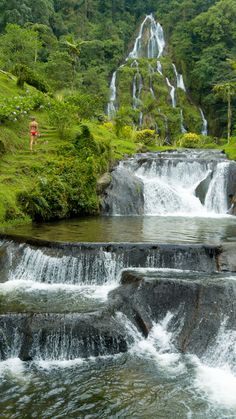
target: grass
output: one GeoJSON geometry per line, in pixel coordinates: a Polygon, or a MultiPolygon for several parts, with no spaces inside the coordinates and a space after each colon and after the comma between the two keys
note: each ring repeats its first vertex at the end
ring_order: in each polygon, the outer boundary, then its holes
{"type": "MultiPolygon", "coordinates": [[[[66,157],[66,150],[73,150],[70,136],[63,141],[59,138],[55,128],[49,124],[48,116],[45,111],[39,111],[34,114],[39,123],[40,136],[32,154],[29,149],[29,136],[28,129],[29,119],[26,117],[20,121],[8,123],[0,125],[0,139],[6,147],[5,153],[0,156],[0,226],[5,227],[11,225],[30,223],[30,219],[22,210],[17,201],[17,193],[31,191],[37,183],[39,178],[45,176],[45,173],[50,174],[51,168],[62,165],[63,161],[66,157]]],[[[111,155],[112,160],[122,159],[126,155],[131,155],[142,150],[159,151],[171,150],[177,148],[173,146],[162,146],[142,147],[142,144],[138,144],[129,138],[118,138],[115,134],[112,124],[100,124],[95,121],[84,121],[95,139],[99,142],[103,142],[110,145],[112,150],[111,155]]],[[[15,78],[0,71],[0,97],[15,95],[19,95],[21,90],[17,88],[15,78]]],[[[236,160],[236,137],[232,137],[230,144],[219,145],[218,148],[224,150],[229,158],[236,160]]],[[[75,124],[71,127],[72,135],[81,130],[80,126],[75,124]]]]}

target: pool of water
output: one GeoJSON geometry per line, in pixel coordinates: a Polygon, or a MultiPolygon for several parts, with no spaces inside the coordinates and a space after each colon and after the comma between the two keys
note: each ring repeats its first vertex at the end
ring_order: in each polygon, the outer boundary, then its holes
{"type": "Polygon", "coordinates": [[[2,230],[3,232],[52,241],[73,242],[146,242],[185,244],[192,243],[200,243],[217,245],[226,242],[236,242],[236,217],[230,216],[220,217],[198,217],[180,216],[176,217],[170,216],[130,216],[128,217],[90,217],[52,223],[32,224],[2,230]]]}

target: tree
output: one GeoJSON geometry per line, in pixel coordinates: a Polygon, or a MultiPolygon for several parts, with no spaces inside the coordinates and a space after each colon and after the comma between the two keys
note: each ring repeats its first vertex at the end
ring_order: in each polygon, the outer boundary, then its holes
{"type": "Polygon", "coordinates": [[[231,103],[232,95],[233,97],[236,93],[236,82],[223,82],[225,83],[220,83],[215,85],[213,89],[215,93],[221,97],[224,101],[227,101],[227,122],[228,120],[227,127],[227,136],[228,142],[229,142],[231,134],[232,118],[232,112],[231,103]]]}
{"type": "Polygon", "coordinates": [[[76,79],[77,71],[78,58],[80,53],[80,41],[76,40],[75,40],[74,36],[70,35],[64,38],[61,39],[61,43],[65,46],[68,53],[70,57],[71,61],[72,69],[73,73],[72,82],[72,89],[76,88],[75,87],[75,83],[76,79]]]}
{"type": "Polygon", "coordinates": [[[30,29],[24,28],[14,24],[8,24],[6,28],[6,33],[0,36],[0,55],[4,64],[4,68],[7,70],[11,70],[15,64],[22,64],[32,68],[37,60],[38,53],[41,48],[41,43],[38,37],[38,33],[30,29]]]}

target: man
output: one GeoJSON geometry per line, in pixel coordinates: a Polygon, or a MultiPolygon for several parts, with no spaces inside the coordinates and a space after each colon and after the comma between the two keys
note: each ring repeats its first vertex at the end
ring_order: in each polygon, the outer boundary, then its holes
{"type": "Polygon", "coordinates": [[[30,150],[32,153],[33,149],[33,145],[37,143],[36,142],[38,134],[38,123],[37,123],[35,118],[33,116],[29,125],[30,135],[30,150]]]}

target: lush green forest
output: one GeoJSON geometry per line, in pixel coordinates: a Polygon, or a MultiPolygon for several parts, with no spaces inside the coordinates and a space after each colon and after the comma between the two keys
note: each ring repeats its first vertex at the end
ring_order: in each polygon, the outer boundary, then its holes
{"type": "MultiPolygon", "coordinates": [[[[109,80],[112,73],[124,59],[131,46],[139,24],[146,13],[153,12],[164,28],[168,44],[168,53],[184,75],[190,95],[195,102],[202,106],[209,120],[211,133],[218,136],[226,134],[227,114],[227,107],[222,96],[214,94],[213,85],[222,83],[235,81],[235,73],[229,60],[236,61],[236,4],[234,0],[171,0],[167,2],[163,0],[151,0],[147,1],[135,0],[131,2],[127,0],[84,0],[79,1],[69,0],[41,0],[37,2],[30,0],[22,0],[20,9],[17,0],[2,1],[0,3],[0,30],[2,34],[0,38],[0,64],[2,69],[8,71],[16,71],[15,64],[23,64],[34,72],[34,77],[45,80],[45,84],[53,91],[75,89],[82,94],[96,95],[96,113],[103,113],[108,99],[109,80]]],[[[231,98],[235,108],[235,97],[231,98]]]]}
{"type": "Polygon", "coordinates": [[[97,180],[118,158],[137,151],[154,150],[161,146],[194,146],[221,147],[235,159],[236,110],[236,0],[152,0],[63,0],[21,0],[21,6],[17,0],[0,0],[0,223],[27,216],[35,220],[46,220],[70,217],[86,213],[93,214],[99,210],[99,201],[96,188],[97,180]],[[145,119],[138,132],[133,126],[137,119],[130,103],[131,81],[136,69],[126,66],[118,74],[120,85],[118,93],[121,106],[112,123],[107,121],[106,110],[109,99],[109,86],[113,72],[124,62],[133,45],[144,16],[150,13],[163,25],[167,46],[161,63],[169,78],[173,77],[172,62],[183,75],[187,91],[187,96],[178,91],[178,99],[183,109],[189,133],[188,138],[180,138],[180,108],[173,109],[165,102],[169,90],[157,72],[153,78],[153,88],[157,87],[160,100],[159,117],[148,85],[149,76],[145,60],[140,60],[140,71],[144,81],[142,103],[145,119]],[[42,135],[37,147],[38,159],[28,153],[28,120],[32,113],[38,118],[42,135]],[[210,136],[203,139],[201,135],[199,107],[203,109],[208,120],[210,136]],[[163,115],[168,117],[170,135],[166,143],[163,115]],[[158,118],[159,132],[153,130],[153,121],[158,118]]]}

